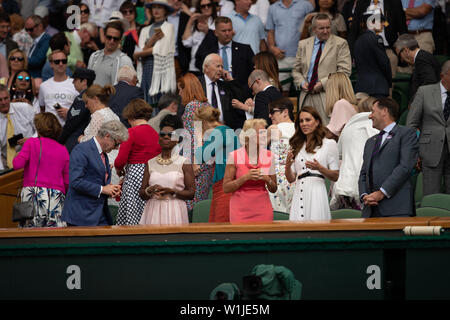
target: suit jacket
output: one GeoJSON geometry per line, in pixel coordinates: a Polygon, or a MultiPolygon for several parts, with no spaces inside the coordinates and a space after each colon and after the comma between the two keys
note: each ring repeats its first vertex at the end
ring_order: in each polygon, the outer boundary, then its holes
{"type": "Polygon", "coordinates": [[[78,144],[78,137],[83,134],[85,129],[89,123],[91,118],[90,113],[85,104],[82,98],[84,92],[83,90],[75,99],[67,114],[67,118],[63,127],[62,132],[59,138],[58,137],[58,142],[66,146],[69,152],[70,153],[74,147],[78,144]]]}
{"type": "Polygon", "coordinates": [[[127,105],[130,101],[136,98],[144,99],[144,93],[142,88],[135,86],[130,85],[124,81],[119,81],[114,87],[116,91],[115,95],[111,96],[108,104],[111,109],[115,114],[119,116],[121,122],[128,128],[131,128],[127,120],[123,118],[122,114],[123,110],[127,105]]]}
{"type": "MultiPolygon", "coordinates": [[[[324,89],[326,89],[326,84],[330,73],[341,72],[345,73],[348,76],[350,76],[352,68],[351,58],[349,48],[346,40],[331,34],[329,38],[325,43],[322,49],[322,53],[319,61],[318,74],[318,79],[323,85],[324,89]]],[[[306,39],[299,41],[297,53],[292,72],[295,83],[297,87],[300,87],[303,81],[308,81],[307,77],[309,68],[314,68],[310,64],[315,39],[315,35],[306,39]]],[[[304,100],[306,95],[306,92],[302,90],[300,96],[299,106],[302,106],[304,100]]],[[[320,93],[323,107],[325,105],[325,92],[323,89],[320,93]]]]}
{"type": "Polygon", "coordinates": [[[371,31],[367,30],[362,34],[359,37],[354,46],[354,54],[355,62],[358,74],[354,92],[364,92],[375,97],[385,97],[389,96],[389,92],[392,82],[392,73],[389,58],[388,58],[384,47],[378,43],[377,36],[371,31]]]}
{"type": "MultiPolygon", "coordinates": [[[[407,33],[408,29],[407,28],[406,19],[401,0],[383,0],[384,6],[383,14],[389,24],[384,30],[386,39],[390,47],[392,48],[399,35],[407,33]]],[[[348,40],[349,45],[353,54],[353,45],[358,38],[361,32],[361,28],[360,24],[363,20],[363,13],[367,10],[372,0],[358,0],[353,16],[351,27],[349,31],[348,40]]]]}
{"type": "Polygon", "coordinates": [[[178,59],[182,73],[184,74],[188,72],[189,70],[189,66],[191,58],[191,48],[185,47],[182,42],[182,36],[185,30],[187,24],[190,18],[190,16],[185,13],[181,11],[180,14],[179,24],[178,29],[178,33],[176,37],[176,41],[178,50],[178,59]]]}
{"type": "Polygon", "coordinates": [[[422,86],[436,83],[440,81],[440,73],[441,67],[439,63],[435,57],[427,51],[423,50],[419,50],[416,57],[414,64],[414,69],[413,73],[411,77],[410,86],[410,96],[411,102],[419,87],[422,86]]]}
{"type": "MultiPolygon", "coordinates": [[[[438,83],[419,87],[409,110],[407,120],[407,126],[420,130],[419,149],[419,153],[422,160],[422,165],[428,167],[433,167],[437,166],[441,158],[445,137],[450,142],[450,117],[446,122],[444,119],[440,85],[441,82],[438,83]]],[[[446,143],[448,144],[450,151],[450,143],[446,143]]]]}
{"type": "MultiPolygon", "coordinates": [[[[250,74],[254,69],[253,59],[254,53],[249,45],[233,41],[232,40],[231,45],[232,56],[231,59],[232,77],[238,81],[240,85],[246,88],[247,97],[251,96],[250,90],[248,87],[248,78],[250,74]]],[[[213,31],[210,30],[200,45],[195,56],[195,66],[200,70],[202,70],[202,64],[207,55],[214,53],[219,54],[219,47],[218,40],[213,31]]]]}
{"type": "MultiPolygon", "coordinates": [[[[101,187],[110,183],[111,179],[111,170],[109,165],[104,165],[93,138],[78,145],[72,150],[69,167],[69,186],[62,214],[62,220],[74,225],[81,226],[96,226],[106,221],[109,225],[112,225],[112,220],[107,203],[108,196],[101,194],[101,187]],[[105,184],[105,173],[109,174],[105,184]]],[[[109,163],[107,155],[105,163],[109,163]]]]}
{"type": "Polygon", "coordinates": [[[261,118],[266,120],[269,126],[271,124],[271,120],[269,117],[269,103],[276,100],[281,99],[282,95],[278,89],[274,86],[270,86],[264,91],[257,93],[254,102],[255,100],[254,118],[261,118]]]}
{"type": "MultiPolygon", "coordinates": [[[[418,159],[418,141],[415,130],[403,126],[395,125],[389,135],[381,146],[379,152],[372,158],[372,154],[375,144],[376,136],[369,138],[365,144],[363,156],[363,162],[360,173],[359,180],[359,195],[369,194],[382,188],[390,195],[379,202],[378,207],[379,211],[382,216],[413,215],[415,206],[413,196],[413,192],[410,179],[412,171],[418,159]],[[371,167],[373,174],[373,184],[371,187],[369,178],[371,167]]],[[[367,218],[371,216],[373,207],[369,206],[364,206],[362,212],[362,217],[367,218]]]]}
{"type": "Polygon", "coordinates": [[[33,77],[41,77],[41,72],[42,68],[47,60],[47,51],[49,47],[49,42],[51,37],[48,34],[44,33],[39,41],[36,45],[31,55],[28,56],[28,70],[32,78],[33,77]]]}
{"type": "MultiPolygon", "coordinates": [[[[243,100],[242,95],[242,91],[239,85],[236,80],[228,81],[222,81],[218,80],[217,83],[222,109],[224,124],[234,129],[242,128],[246,118],[245,114],[242,110],[234,108],[231,103],[232,99],[243,100]]],[[[201,83],[203,89],[206,95],[207,95],[205,78],[204,74],[198,77],[201,83]]]]}

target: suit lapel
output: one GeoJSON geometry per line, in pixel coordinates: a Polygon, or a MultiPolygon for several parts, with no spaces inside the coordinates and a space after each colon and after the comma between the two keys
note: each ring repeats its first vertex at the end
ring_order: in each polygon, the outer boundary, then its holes
{"type": "Polygon", "coordinates": [[[306,68],[305,73],[307,76],[310,66],[311,59],[314,46],[314,42],[315,38],[314,36],[308,39],[308,43],[306,47],[306,58],[305,62],[306,68]]]}
{"type": "Polygon", "coordinates": [[[440,86],[440,82],[438,82],[433,88],[432,97],[433,95],[434,102],[433,106],[434,105],[436,109],[436,112],[438,112],[444,124],[446,122],[444,116],[443,112],[444,106],[442,103],[441,92],[440,86]]]}
{"type": "MultiPolygon", "coordinates": [[[[97,148],[97,147],[93,137],[90,141],[91,145],[91,152],[95,155],[97,155],[92,159],[96,159],[95,162],[98,172],[102,174],[103,176],[104,177],[107,172],[109,177],[110,175],[108,172],[107,168],[103,163],[101,156],[97,148]]],[[[107,159],[108,159],[106,155],[105,157],[106,161],[105,161],[107,165],[109,163],[107,159]]],[[[101,180],[104,182],[104,179],[101,180]]]]}
{"type": "Polygon", "coordinates": [[[330,35],[329,39],[326,41],[322,49],[322,53],[319,61],[319,65],[321,64],[324,58],[328,53],[334,45],[334,39],[333,35],[330,35]]]}

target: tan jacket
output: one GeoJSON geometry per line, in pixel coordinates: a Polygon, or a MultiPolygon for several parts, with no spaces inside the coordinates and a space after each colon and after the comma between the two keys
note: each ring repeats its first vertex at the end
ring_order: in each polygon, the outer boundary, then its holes
{"type": "MultiPolygon", "coordinates": [[[[325,96],[326,84],[330,73],[342,72],[349,76],[350,76],[352,69],[351,57],[349,47],[347,41],[340,37],[331,34],[322,49],[322,53],[320,58],[318,70],[318,79],[322,84],[324,89],[319,93],[324,107],[325,105],[325,96]]],[[[313,68],[313,65],[310,66],[311,58],[314,44],[315,36],[313,36],[306,39],[299,41],[296,57],[292,72],[295,85],[299,89],[303,81],[308,81],[307,78],[309,68],[313,68]]],[[[301,106],[305,97],[306,92],[302,90],[300,98],[300,102],[299,106],[301,106]]]]}

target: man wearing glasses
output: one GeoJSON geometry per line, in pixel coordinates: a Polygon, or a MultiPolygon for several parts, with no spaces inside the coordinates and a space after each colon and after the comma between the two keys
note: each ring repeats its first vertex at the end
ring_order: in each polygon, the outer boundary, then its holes
{"type": "Polygon", "coordinates": [[[118,81],[118,72],[120,68],[126,65],[134,68],[131,60],[126,54],[121,51],[119,47],[124,31],[123,24],[119,21],[114,21],[107,24],[105,28],[105,45],[104,49],[94,52],[89,59],[88,68],[95,71],[96,77],[94,84],[104,86],[108,84],[116,85],[118,81]]]}
{"type": "Polygon", "coordinates": [[[41,78],[41,70],[45,63],[47,58],[46,54],[49,47],[50,36],[44,32],[44,28],[42,18],[36,15],[34,15],[26,19],[25,25],[25,29],[28,34],[33,38],[33,44],[29,52],[28,57],[28,70],[30,74],[33,78],[41,78]]]}
{"type": "Polygon", "coordinates": [[[8,57],[11,50],[15,49],[19,48],[18,47],[17,43],[9,38],[10,23],[10,19],[8,15],[4,13],[0,13],[0,52],[4,57],[8,57]]]}
{"type": "Polygon", "coordinates": [[[73,102],[79,93],[75,88],[72,79],[68,77],[66,73],[67,65],[67,56],[65,52],[61,50],[54,50],[49,56],[50,64],[54,72],[54,76],[41,84],[39,91],[39,104],[41,108],[41,111],[50,112],[56,115],[62,126],[64,126],[67,117],[67,113],[73,102]]]}

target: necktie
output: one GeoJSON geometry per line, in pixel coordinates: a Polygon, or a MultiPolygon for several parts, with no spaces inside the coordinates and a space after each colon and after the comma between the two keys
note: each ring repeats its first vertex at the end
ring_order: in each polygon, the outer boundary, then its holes
{"type": "Polygon", "coordinates": [[[319,48],[315,58],[312,75],[308,86],[308,90],[311,91],[314,87],[316,85],[318,78],[318,66],[320,59],[322,51],[322,47],[323,41],[320,41],[319,44],[319,48]]]}
{"type": "Polygon", "coordinates": [[[214,82],[211,83],[212,88],[211,99],[211,104],[214,108],[218,108],[218,104],[217,99],[215,92],[215,87],[216,83],[214,82]]]}
{"type": "Polygon", "coordinates": [[[106,164],[107,166],[106,162],[106,158],[104,153],[102,151],[101,156],[101,158],[103,163],[105,167],[105,184],[106,184],[108,177],[107,169],[106,164]]]}
{"type": "Polygon", "coordinates": [[[382,138],[385,132],[386,131],[381,130],[376,139],[374,147],[372,154],[372,158],[373,157],[378,153],[381,146],[382,138]]]}
{"type": "MultiPolygon", "coordinates": [[[[12,162],[16,154],[16,152],[15,147],[11,147],[8,141],[7,146],[7,164],[9,168],[13,168],[13,166],[12,162]]],[[[7,140],[14,136],[14,127],[9,113],[6,115],[7,119],[7,140]]]]}
{"type": "Polygon", "coordinates": [[[228,46],[224,46],[223,48],[222,46],[222,55],[224,70],[229,71],[228,59],[227,50],[228,46]]]}
{"type": "Polygon", "coordinates": [[[447,91],[447,97],[445,101],[445,104],[443,112],[444,113],[444,117],[445,121],[447,121],[450,115],[450,91],[447,91]]]}

